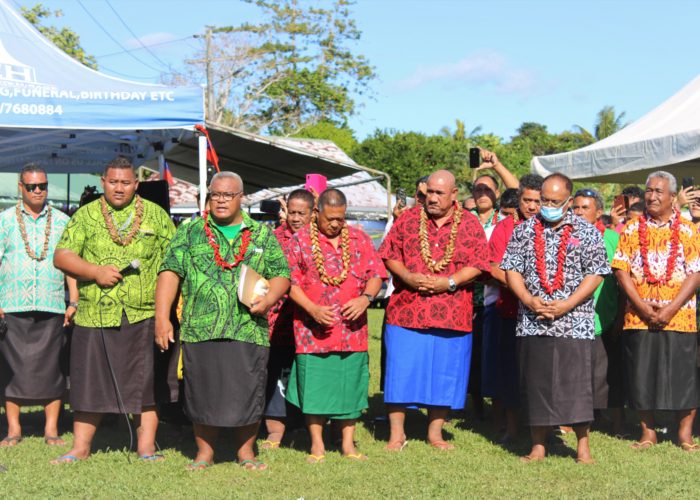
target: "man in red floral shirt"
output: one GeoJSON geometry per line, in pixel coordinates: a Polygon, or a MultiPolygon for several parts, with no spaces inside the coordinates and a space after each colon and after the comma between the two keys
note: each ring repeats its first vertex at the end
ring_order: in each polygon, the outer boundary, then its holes
{"type": "Polygon", "coordinates": [[[362,410],[368,407],[368,387],[369,375],[367,350],[368,334],[366,310],[380,290],[386,271],[369,237],[360,229],[348,226],[345,221],[347,202],[343,193],[336,189],[328,189],[320,195],[317,209],[310,225],[299,230],[294,237],[289,262],[292,273],[292,285],[290,296],[297,306],[294,313],[294,328],[296,355],[287,390],[287,400],[301,409],[304,414],[311,438],[311,451],[306,460],[310,463],[322,462],[326,456],[322,433],[327,418],[338,421],[342,431],[342,453],[347,459],[364,460],[366,456],[357,452],[354,443],[354,426],[362,410]]]}
{"type": "Polygon", "coordinates": [[[405,446],[404,420],[406,408],[416,406],[429,407],[428,443],[435,448],[446,451],[455,447],[443,440],[442,427],[450,409],[462,409],[465,402],[471,350],[472,309],[472,287],[467,285],[484,272],[489,272],[488,249],[484,232],[477,218],[462,209],[456,201],[457,192],[454,176],[448,171],[440,170],[428,177],[426,203],[411,209],[397,221],[380,248],[380,254],[394,278],[395,290],[388,305],[386,334],[387,364],[385,387],[385,401],[388,407],[391,431],[387,450],[398,451],[405,446]]]}
{"type": "MultiPolygon", "coordinates": [[[[268,375],[266,393],[265,422],[268,435],[261,445],[262,449],[274,449],[279,447],[285,432],[289,409],[294,409],[285,401],[285,392],[295,353],[293,326],[294,303],[285,295],[268,313],[270,340],[270,356],[268,362],[268,375]]],[[[286,257],[290,259],[294,234],[310,222],[315,202],[314,197],[310,192],[303,189],[297,189],[290,193],[286,202],[286,218],[274,233],[286,257]]]]}

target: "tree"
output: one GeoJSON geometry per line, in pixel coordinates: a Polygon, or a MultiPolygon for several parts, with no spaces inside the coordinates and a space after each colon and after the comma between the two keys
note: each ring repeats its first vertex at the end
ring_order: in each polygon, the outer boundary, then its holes
{"type": "Polygon", "coordinates": [[[327,121],[322,121],[304,128],[300,133],[294,135],[293,137],[315,139],[323,139],[332,141],[341,149],[349,155],[357,146],[357,141],[352,130],[346,126],[339,126],[327,121]]]}
{"type": "Polygon", "coordinates": [[[94,56],[86,54],[80,43],[80,39],[79,35],[69,28],[65,27],[60,30],[52,26],[45,26],[44,21],[53,17],[58,18],[63,15],[62,10],[56,10],[52,11],[46,8],[41,4],[37,4],[30,8],[21,7],[21,13],[28,21],[38,29],[38,31],[63,51],[81,63],[93,69],[98,69],[96,60],[94,56]]]}
{"type": "Polygon", "coordinates": [[[467,134],[466,130],[466,126],[464,121],[457,119],[455,121],[455,127],[454,132],[447,126],[441,128],[440,132],[443,136],[447,137],[451,137],[454,141],[460,141],[464,142],[477,136],[481,132],[482,128],[480,125],[474,128],[467,134]]]}
{"type": "Polygon", "coordinates": [[[214,28],[203,39],[205,45],[186,73],[177,77],[176,81],[202,82],[208,73],[211,103],[209,119],[252,132],[291,135],[322,120],[341,127],[357,109],[356,98],[369,90],[369,83],[375,76],[374,70],[363,56],[355,54],[348,46],[362,35],[350,15],[351,0],[336,0],[328,7],[318,7],[295,0],[241,0],[260,8],[261,22],[214,28]]]}
{"type": "Polygon", "coordinates": [[[601,140],[615,133],[626,126],[626,123],[621,123],[625,116],[625,111],[616,116],[616,114],[613,106],[605,106],[597,113],[594,131],[595,135],[592,134],[587,130],[579,125],[575,125],[574,128],[580,133],[590,138],[591,142],[595,142],[595,140],[601,140]]]}

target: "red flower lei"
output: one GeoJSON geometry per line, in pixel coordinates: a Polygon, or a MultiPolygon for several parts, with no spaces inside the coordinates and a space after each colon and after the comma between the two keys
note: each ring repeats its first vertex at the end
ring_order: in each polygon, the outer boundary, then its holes
{"type": "Polygon", "coordinates": [[[643,266],[643,272],[647,283],[665,285],[671,280],[675,267],[679,249],[680,217],[680,213],[674,209],[673,217],[675,217],[671,226],[671,246],[666,266],[666,272],[664,278],[658,278],[653,275],[650,269],[648,261],[648,250],[649,244],[647,234],[647,218],[643,215],[639,217],[639,230],[638,228],[640,250],[643,266]]]}
{"type": "Polygon", "coordinates": [[[604,224],[603,224],[601,220],[597,220],[595,224],[595,226],[599,231],[602,234],[600,235],[604,235],[606,228],[604,224]]]}
{"type": "Polygon", "coordinates": [[[223,259],[220,253],[220,247],[216,242],[216,238],[209,225],[208,220],[209,212],[203,212],[204,228],[208,241],[214,252],[215,264],[225,270],[235,268],[244,259],[250,240],[250,231],[243,231],[240,249],[233,263],[229,263],[223,259]]]}
{"type": "Polygon", "coordinates": [[[573,225],[566,225],[562,231],[557,254],[557,269],[552,283],[550,285],[547,274],[545,255],[545,247],[544,228],[542,223],[537,217],[534,224],[535,236],[534,242],[536,262],[536,268],[541,286],[548,295],[552,295],[557,290],[561,289],[564,284],[564,266],[566,258],[566,252],[569,240],[573,229],[573,225]]]}

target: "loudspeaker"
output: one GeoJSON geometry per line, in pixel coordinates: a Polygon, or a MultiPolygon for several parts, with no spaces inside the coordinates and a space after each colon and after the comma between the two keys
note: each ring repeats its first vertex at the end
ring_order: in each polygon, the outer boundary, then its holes
{"type": "Polygon", "coordinates": [[[170,215],[169,184],[164,180],[140,182],[137,191],[137,193],[143,198],[157,204],[162,208],[170,215]]]}

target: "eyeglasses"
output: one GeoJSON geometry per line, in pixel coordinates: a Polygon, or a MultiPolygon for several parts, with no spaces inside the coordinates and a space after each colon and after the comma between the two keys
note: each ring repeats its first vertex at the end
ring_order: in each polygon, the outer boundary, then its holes
{"type": "Polygon", "coordinates": [[[561,207],[567,203],[570,199],[570,197],[560,202],[556,200],[552,200],[541,197],[541,205],[548,207],[554,208],[558,208],[561,207]]]}
{"type": "Polygon", "coordinates": [[[596,198],[599,196],[597,192],[591,189],[580,189],[575,193],[574,197],[578,197],[580,196],[585,197],[596,198]]]}
{"type": "Polygon", "coordinates": [[[216,201],[222,200],[223,201],[230,201],[234,199],[243,193],[243,191],[238,192],[210,192],[209,196],[211,200],[216,201]]]}
{"type": "Polygon", "coordinates": [[[36,190],[37,186],[41,192],[46,191],[48,186],[48,182],[44,182],[46,183],[27,183],[29,184],[22,183],[25,188],[28,192],[33,192],[36,190]]]}

